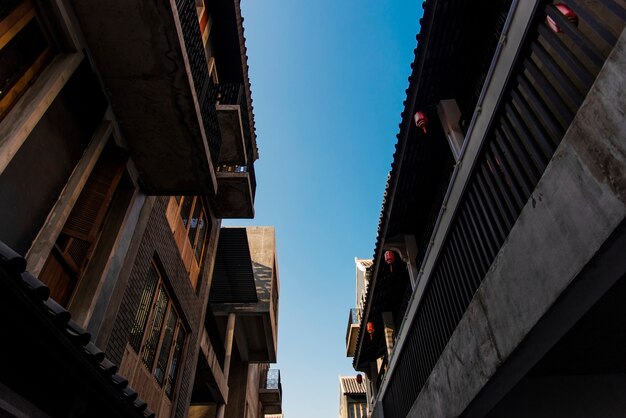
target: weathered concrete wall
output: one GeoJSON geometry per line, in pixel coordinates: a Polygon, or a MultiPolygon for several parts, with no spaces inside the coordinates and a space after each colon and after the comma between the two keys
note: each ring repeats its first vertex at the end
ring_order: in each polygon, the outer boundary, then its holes
{"type": "Polygon", "coordinates": [[[454,417],[459,416],[579,273],[626,216],[626,185],[626,97],[622,94],[626,89],[626,31],[621,36],[534,192],[515,225],[425,385],[409,413],[410,417],[454,417]]]}

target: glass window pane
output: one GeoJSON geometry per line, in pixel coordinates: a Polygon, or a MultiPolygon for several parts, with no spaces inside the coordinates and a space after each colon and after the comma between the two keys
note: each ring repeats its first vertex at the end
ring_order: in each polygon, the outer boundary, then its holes
{"type": "Polygon", "coordinates": [[[206,215],[202,212],[198,225],[198,237],[195,249],[195,258],[199,263],[201,256],[205,238],[208,225],[207,224],[206,215]]]}
{"type": "Polygon", "coordinates": [[[151,306],[154,296],[158,279],[158,274],[154,265],[151,264],[144,286],[144,287],[131,331],[129,340],[131,345],[136,352],[138,352],[142,341],[151,306]]]}
{"type": "Polygon", "coordinates": [[[159,289],[152,320],[149,326],[149,333],[143,348],[142,359],[144,364],[150,369],[152,368],[160,336],[168,301],[168,297],[162,285],[159,289]]]}
{"type": "Polygon", "coordinates": [[[191,197],[185,196],[180,207],[180,215],[182,219],[184,225],[187,226],[190,215],[191,209],[192,209],[193,197],[191,197]]]}
{"type": "Polygon", "coordinates": [[[169,360],[174,333],[178,318],[173,308],[170,310],[163,336],[159,356],[155,367],[153,373],[158,383],[162,386],[164,379],[168,360],[169,360]]]}
{"type": "Polygon", "coordinates": [[[179,329],[174,348],[174,350],[169,368],[165,388],[166,395],[171,398],[175,386],[177,374],[182,355],[182,351],[186,334],[186,333],[182,326],[179,326],[179,329]]]}
{"type": "Polygon", "coordinates": [[[196,204],[193,211],[193,215],[190,220],[190,225],[188,234],[189,240],[192,246],[194,245],[199,222],[199,218],[202,207],[200,200],[201,199],[197,199],[196,204]]]}

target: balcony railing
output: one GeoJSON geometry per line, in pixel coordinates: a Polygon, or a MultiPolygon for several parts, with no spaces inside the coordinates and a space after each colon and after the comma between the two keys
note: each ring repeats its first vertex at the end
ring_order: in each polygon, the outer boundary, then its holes
{"type": "Polygon", "coordinates": [[[626,11],[614,1],[604,0],[595,2],[569,1],[568,5],[577,14],[580,21],[578,25],[573,24],[551,4],[543,1],[537,11],[482,147],[431,274],[426,278],[428,282],[413,321],[402,325],[409,329],[383,399],[384,415],[390,417],[406,416],[430,374],[478,288],[547,166],[624,26],[626,11]],[[560,30],[555,31],[548,25],[548,16],[560,30]]]}
{"type": "Polygon", "coordinates": [[[221,146],[221,137],[218,125],[217,116],[215,105],[216,99],[214,85],[210,76],[198,21],[198,16],[196,10],[196,5],[194,0],[176,0],[176,5],[178,12],[182,29],[185,46],[194,83],[204,127],[213,164],[216,166],[218,162],[219,151],[221,146]]]}
{"type": "Polygon", "coordinates": [[[244,141],[248,157],[253,155],[253,146],[251,134],[249,114],[244,85],[241,83],[220,83],[212,86],[213,94],[217,103],[223,105],[239,105],[241,117],[241,122],[243,129],[244,141]]]}

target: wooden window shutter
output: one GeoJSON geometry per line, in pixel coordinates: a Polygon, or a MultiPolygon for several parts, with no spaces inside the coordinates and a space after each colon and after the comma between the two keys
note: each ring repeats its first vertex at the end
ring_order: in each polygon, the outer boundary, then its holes
{"type": "Polygon", "coordinates": [[[52,297],[65,306],[68,303],[72,293],[85,268],[90,257],[117,187],[124,172],[126,159],[119,150],[106,148],[102,155],[94,167],[69,216],[56,243],[41,272],[40,277],[50,288],[52,297]]]}

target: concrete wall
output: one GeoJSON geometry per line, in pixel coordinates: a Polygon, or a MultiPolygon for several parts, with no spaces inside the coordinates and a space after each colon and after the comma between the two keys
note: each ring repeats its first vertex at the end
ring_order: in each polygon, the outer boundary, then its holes
{"type": "MultiPolygon", "coordinates": [[[[458,417],[548,311],[622,222],[626,214],[626,125],[625,121],[626,97],[621,93],[626,90],[626,36],[623,32],[613,52],[608,59],[525,208],[522,212],[491,268],[409,413],[410,417],[458,417]]],[[[596,280],[606,290],[612,284],[596,280]]],[[[610,263],[610,259],[598,262],[610,263]]]]}

